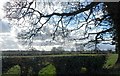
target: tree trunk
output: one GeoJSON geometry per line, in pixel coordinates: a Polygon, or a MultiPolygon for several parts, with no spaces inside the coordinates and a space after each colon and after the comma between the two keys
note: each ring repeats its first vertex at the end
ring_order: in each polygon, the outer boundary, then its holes
{"type": "Polygon", "coordinates": [[[120,2],[113,2],[115,3],[111,2],[113,3],[106,3],[108,7],[107,12],[108,10],[108,12],[111,16],[111,17],[113,20],[116,32],[117,46],[118,59],[116,63],[117,67],[115,68],[119,68],[120,71],[120,2]]]}

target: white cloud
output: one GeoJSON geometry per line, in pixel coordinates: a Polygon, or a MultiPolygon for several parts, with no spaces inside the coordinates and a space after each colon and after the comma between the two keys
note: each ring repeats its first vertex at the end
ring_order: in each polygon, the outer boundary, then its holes
{"type": "Polygon", "coordinates": [[[11,28],[9,24],[1,20],[0,23],[0,50],[5,50],[10,49],[8,50],[13,49],[20,49],[24,48],[20,46],[22,45],[20,45],[15,37],[16,35],[15,36],[15,31],[13,32],[12,33],[11,28]]]}
{"type": "MultiPolygon", "coordinates": [[[[10,28],[10,27],[7,23],[3,22],[0,21],[0,49],[23,49],[23,46],[19,44],[17,39],[15,38],[17,33],[19,30],[16,30],[16,28],[12,28],[10,28]]],[[[33,46],[36,48],[42,50],[40,49],[48,50],[48,51],[54,46],[58,47],[58,46],[62,45],[58,42],[53,41],[49,42],[49,39],[52,38],[48,36],[50,35],[44,35],[43,36],[40,41],[40,37],[42,36],[38,36],[39,38],[35,40],[39,40],[36,42],[34,42],[33,46]],[[42,39],[43,37],[43,41],[42,39]],[[45,46],[42,46],[43,45],[45,46]]],[[[84,30],[85,27],[82,27],[79,31],[73,32],[72,33],[71,38],[76,38],[77,36],[77,38],[81,37],[81,33],[82,35],[84,31],[80,31],[83,30],[84,30]]],[[[7,1],[9,0],[3,0],[1,1],[0,2],[0,11],[1,13],[0,18],[3,18],[4,14],[3,9],[3,4],[7,1]]],[[[73,47],[75,42],[73,41],[66,41],[65,44],[66,48],[70,48],[71,46],[73,49],[72,45],[73,47]]],[[[113,50],[114,47],[113,46],[109,46],[109,45],[104,46],[102,43],[101,45],[99,45],[101,49],[106,49],[112,47],[113,50]]],[[[51,33],[51,29],[55,28],[52,26],[54,25],[49,25],[48,29],[47,27],[46,29],[47,33],[50,32],[49,34],[51,33]]],[[[60,11],[60,13],[62,8],[60,8],[60,5],[56,5],[58,6],[54,7],[54,9],[59,9],[56,11],[60,11]]],[[[50,9],[49,8],[48,13],[51,13],[55,10],[50,9]]],[[[103,13],[99,12],[99,13],[100,14],[95,17],[100,17],[102,14],[103,13]]],[[[42,19],[41,23],[42,22],[44,23],[46,20],[47,19],[42,19]]],[[[85,41],[77,41],[83,43],[87,41],[88,40],[83,40],[85,41]]],[[[74,27],[70,26],[69,29],[71,29],[74,27]]],[[[90,32],[96,32],[96,30],[94,30],[92,31],[90,32]]],[[[93,37],[94,36],[91,36],[91,40],[93,37]]],[[[45,8],[48,9],[48,7],[45,8]]],[[[86,13],[88,13],[87,10],[86,13]]],[[[82,24],[78,25],[81,26],[81,25],[82,24]]],[[[19,29],[21,28],[17,28],[17,29],[19,29]]],[[[101,31],[99,30],[97,30],[97,31],[101,31]]],[[[42,7],[38,8],[39,9],[42,7]]],[[[44,32],[42,33],[44,34],[44,32]]],[[[59,40],[61,40],[60,38],[59,40]]]]}
{"type": "Polygon", "coordinates": [[[4,49],[2,50],[9,49],[19,49],[19,45],[18,47],[19,44],[15,41],[14,42],[15,38],[10,35],[10,33],[2,33],[4,34],[0,34],[0,49],[4,49]]]}
{"type": "Polygon", "coordinates": [[[105,44],[99,44],[98,47],[102,50],[115,50],[115,45],[105,44]]]}

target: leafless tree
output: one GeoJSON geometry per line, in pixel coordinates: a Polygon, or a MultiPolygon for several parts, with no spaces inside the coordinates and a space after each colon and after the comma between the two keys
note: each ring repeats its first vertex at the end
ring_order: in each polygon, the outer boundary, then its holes
{"type": "MultiPolygon", "coordinates": [[[[45,34],[54,40],[61,40],[67,38],[67,40],[83,40],[87,39],[92,35],[94,35],[94,37],[90,40],[87,42],[95,42],[95,46],[97,49],[97,43],[102,42],[100,41],[116,40],[115,42],[117,43],[118,47],[119,50],[120,48],[120,39],[119,35],[120,29],[119,31],[120,18],[118,17],[119,15],[119,3],[101,2],[39,2],[35,0],[30,0],[32,1],[26,0],[14,0],[10,2],[7,2],[5,5],[6,17],[11,21],[15,23],[16,22],[15,26],[16,25],[17,25],[22,28],[22,29],[18,35],[18,38],[24,40],[35,40],[38,35],[41,40],[41,37],[45,34]],[[44,28],[49,26],[49,30],[45,30],[44,28]],[[78,35],[82,32],[79,31],[83,31],[83,36],[78,35]],[[79,32],[76,37],[72,36],[77,33],[75,32],[79,32]],[[97,29],[98,30],[94,32],[90,32],[94,30],[95,29],[97,29]],[[98,29],[99,27],[100,29],[100,30],[98,29]],[[84,31],[83,29],[84,27],[84,31]]],[[[120,62],[120,56],[119,54],[118,62],[120,62]]],[[[120,54],[120,50],[118,53],[120,54]]]]}

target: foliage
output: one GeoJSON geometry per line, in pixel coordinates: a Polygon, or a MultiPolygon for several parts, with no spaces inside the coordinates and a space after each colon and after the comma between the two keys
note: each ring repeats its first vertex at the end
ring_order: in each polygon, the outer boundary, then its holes
{"type": "Polygon", "coordinates": [[[68,74],[66,75],[70,74],[68,75],[73,74],[75,75],[80,73],[80,69],[83,67],[84,67],[88,70],[86,71],[91,73],[94,72],[94,73],[98,71],[102,70],[104,63],[105,65],[106,60],[104,55],[100,55],[102,56],[74,56],[64,57],[64,56],[60,58],[58,57],[54,58],[54,63],[55,67],[57,67],[56,71],[57,71],[58,74],[61,74],[59,73],[64,74],[68,74]]]}
{"type": "MultiPolygon", "coordinates": [[[[39,70],[39,75],[43,74],[41,75],[46,76],[47,73],[47,75],[49,74],[53,75],[52,76],[56,74],[57,71],[58,73],[58,69],[61,68],[61,71],[64,72],[68,72],[67,68],[68,70],[69,68],[69,72],[70,71],[74,70],[75,72],[75,69],[79,69],[77,70],[81,73],[86,73],[92,71],[90,72],[94,71],[94,74],[97,70],[98,71],[101,73],[102,69],[101,68],[109,69],[113,66],[114,66],[116,59],[117,61],[117,56],[119,55],[115,54],[111,54],[107,55],[107,59],[105,63],[102,63],[103,60],[104,62],[104,58],[98,58],[97,60],[97,57],[101,56],[97,54],[98,55],[94,54],[81,54],[78,56],[79,55],[75,56],[76,55],[72,56],[60,55],[61,56],[57,55],[53,56],[52,54],[52,56],[48,56],[48,58],[56,58],[56,60],[54,60],[54,64],[50,64],[45,67],[43,67],[40,71],[40,69],[39,67],[40,72],[39,70]],[[61,66],[60,67],[56,69],[57,65],[61,66]],[[56,63],[58,64],[55,64],[56,63]],[[65,64],[67,65],[64,65],[65,64]]],[[[17,75],[19,76],[20,74],[20,67],[17,65],[15,66],[10,69],[9,69],[7,73],[4,73],[9,75],[11,74],[15,74],[15,76],[17,75]]],[[[41,60],[41,57],[32,57],[34,56],[30,57],[30,56],[26,58],[28,61],[29,63],[29,59],[37,58],[41,60]]],[[[12,59],[14,62],[15,57],[12,59]]],[[[37,61],[40,63],[40,62],[38,59],[37,61]]],[[[33,66],[34,64],[35,63],[31,64],[33,66]]],[[[24,58],[21,60],[24,60],[25,56],[24,58]]],[[[118,73],[117,71],[115,74],[118,73]]],[[[4,63],[3,66],[5,66],[4,63]]],[[[5,76],[4,74],[3,76],[5,76]]],[[[16,62],[17,64],[17,61],[16,62]]]]}
{"type": "Polygon", "coordinates": [[[39,75],[40,76],[55,76],[56,75],[56,71],[54,65],[50,64],[44,68],[40,70],[39,75]]]}
{"type": "Polygon", "coordinates": [[[15,65],[17,66],[14,66],[7,71],[7,73],[5,73],[1,76],[9,76],[7,75],[12,76],[20,76],[20,70],[21,70],[19,65],[15,65]]]}

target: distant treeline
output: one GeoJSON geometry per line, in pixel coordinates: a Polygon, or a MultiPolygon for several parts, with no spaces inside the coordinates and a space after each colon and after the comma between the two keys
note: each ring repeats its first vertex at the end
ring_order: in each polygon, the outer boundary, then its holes
{"type": "Polygon", "coordinates": [[[116,53],[112,51],[101,51],[97,52],[93,51],[40,51],[36,50],[30,51],[23,51],[15,50],[17,51],[13,50],[15,51],[10,50],[12,51],[2,51],[2,56],[31,56],[44,55],[52,55],[65,54],[95,54],[96,53],[103,54],[112,53],[116,53]]]}

